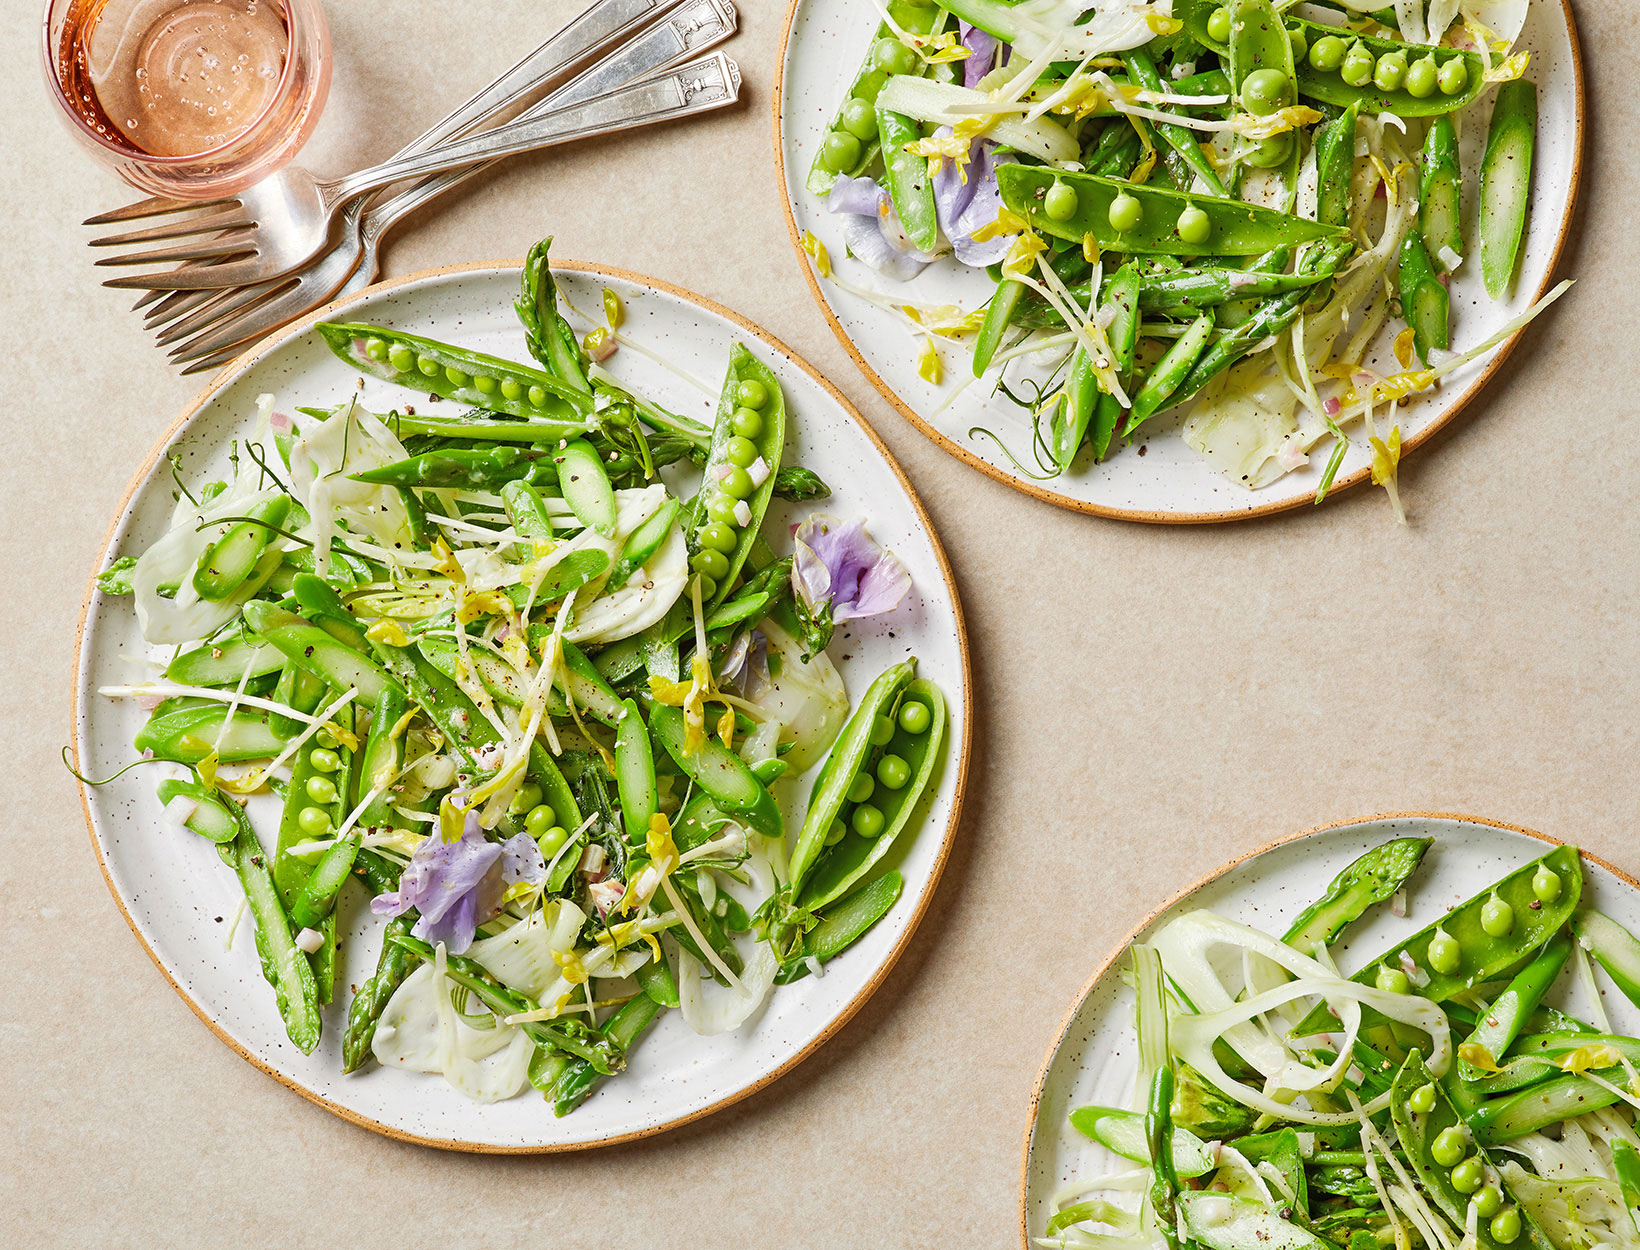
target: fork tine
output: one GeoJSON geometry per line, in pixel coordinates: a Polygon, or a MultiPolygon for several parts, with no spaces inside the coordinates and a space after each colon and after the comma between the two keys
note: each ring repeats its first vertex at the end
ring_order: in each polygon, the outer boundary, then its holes
{"type": "MultiPolygon", "coordinates": [[[[110,257],[101,257],[93,262],[97,266],[106,267],[218,258],[244,253],[253,254],[257,251],[255,231],[237,231],[230,237],[209,241],[203,241],[166,248],[157,248],[146,252],[128,253],[110,257]]],[[[130,284],[146,288],[156,286],[170,288],[179,284],[163,280],[158,282],[147,281],[130,284]]],[[[105,284],[117,286],[123,284],[118,280],[105,284]]],[[[226,285],[226,283],[207,282],[203,285],[226,285]]],[[[148,275],[164,279],[172,275],[148,275]]]]}
{"type": "Polygon", "coordinates": [[[156,340],[158,346],[168,346],[182,339],[209,331],[266,299],[280,285],[277,280],[269,283],[205,293],[213,297],[203,301],[197,301],[193,308],[175,319],[156,340]]]}
{"type": "Polygon", "coordinates": [[[189,363],[180,371],[183,376],[215,370],[235,358],[248,344],[238,344],[189,363]]]}
{"type": "Polygon", "coordinates": [[[191,209],[216,209],[240,203],[236,197],[224,197],[212,200],[187,200],[155,196],[86,219],[82,224],[89,226],[106,225],[153,216],[185,211],[191,209]]]}
{"type": "Polygon", "coordinates": [[[170,356],[179,363],[192,361],[258,338],[297,316],[314,304],[299,282],[293,283],[287,279],[263,284],[264,290],[235,310],[227,309],[196,335],[173,349],[170,356]]]}
{"type": "Polygon", "coordinates": [[[144,318],[143,329],[156,330],[214,298],[219,293],[213,289],[191,290],[174,289],[168,292],[152,291],[148,294],[160,300],[144,318]]]}
{"type": "Polygon", "coordinates": [[[132,311],[136,312],[162,298],[161,292],[155,290],[151,290],[146,292],[136,300],[132,306],[132,311]]]}
{"type": "Polygon", "coordinates": [[[228,210],[199,217],[177,219],[144,229],[100,237],[89,242],[88,247],[103,247],[150,242],[255,225],[254,221],[242,210],[228,210]]]}
{"type": "Polygon", "coordinates": [[[241,245],[239,251],[247,253],[243,259],[224,260],[208,265],[187,265],[155,274],[132,274],[104,281],[103,286],[122,289],[203,290],[219,291],[225,288],[249,285],[269,280],[265,267],[241,245]]]}

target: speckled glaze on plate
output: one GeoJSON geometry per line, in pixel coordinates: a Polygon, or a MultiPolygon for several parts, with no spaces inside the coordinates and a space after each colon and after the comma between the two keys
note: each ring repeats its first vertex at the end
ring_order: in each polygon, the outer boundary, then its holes
{"type": "MultiPolygon", "coordinates": [[[[1217,522],[1263,515],[1312,502],[1327,456],[1254,492],[1215,471],[1177,435],[1178,416],[1153,418],[1150,435],[1095,466],[1078,461],[1071,473],[1040,482],[1023,475],[991,439],[971,437],[973,427],[989,427],[1030,465],[1031,423],[1023,411],[976,382],[946,408],[953,383],[971,375],[967,344],[944,345],[946,385],[936,387],[918,376],[916,343],[905,326],[888,313],[817,278],[799,242],[806,231],[819,236],[848,280],[924,304],[955,303],[972,310],[991,297],[990,278],[947,259],[931,266],[910,283],[893,283],[846,256],[836,219],[802,187],[815,153],[863,58],[881,17],[878,0],[791,0],[773,103],[774,143],[796,263],[839,340],[871,383],[913,425],[963,462],[1023,492],[1073,510],[1131,520],[1166,523],[1217,522]]],[[[1532,53],[1530,76],[1539,85],[1540,112],[1530,216],[1513,295],[1497,305],[1486,296],[1475,258],[1464,263],[1453,282],[1454,342],[1461,351],[1490,337],[1552,287],[1575,207],[1583,149],[1584,86],[1571,0],[1534,0],[1519,45],[1532,53]]],[[[1414,450],[1470,403],[1520,339],[1518,334],[1490,354],[1449,375],[1437,392],[1406,405],[1399,417],[1405,451],[1414,450]]],[[[1336,477],[1333,492],[1370,480],[1370,451],[1358,437],[1336,477]]],[[[1389,332],[1380,333],[1367,362],[1389,373],[1396,369],[1389,332]]],[[[1485,126],[1477,123],[1464,132],[1465,167],[1478,169],[1470,154],[1484,147],[1485,126]]],[[[1465,237],[1473,240],[1476,189],[1474,175],[1465,184],[1465,237]]],[[[1468,116],[1481,124],[1490,116],[1490,92],[1468,116]]]]}
{"type": "MultiPolygon", "coordinates": [[[[919,502],[881,442],[838,392],[786,347],[726,309],[672,286],[622,271],[570,262],[553,266],[571,304],[597,316],[602,288],[614,288],[627,304],[626,334],[710,386],[711,397],[635,350],[620,350],[608,366],[637,389],[682,412],[709,421],[732,340],[743,340],[780,378],[792,416],[787,452],[834,485],[832,501],[783,509],[795,516],[815,507],[864,514],[875,537],[899,556],[913,575],[914,591],[894,614],[839,633],[833,649],[850,692],[857,697],[881,668],[911,652],[947,696],[951,716],[946,760],[919,827],[888,858],[906,877],[905,893],[885,919],[822,976],[776,989],[762,1014],[733,1034],[702,1039],[669,1012],[635,1050],[627,1071],[562,1120],[533,1090],[494,1106],[475,1105],[437,1077],[375,1068],[350,1077],[341,1074],[340,1037],[350,991],[374,969],[379,925],[354,890],[344,906],[338,1000],[325,1010],[325,1035],[314,1055],[303,1056],[287,1041],[271,989],[261,977],[247,921],[229,951],[223,939],[242,896],[207,842],[163,829],[151,769],[81,792],[93,843],[111,891],[135,933],[178,993],[224,1042],[284,1084],[346,1119],[397,1138],[472,1152],[547,1152],[618,1142],[676,1126],[734,1102],[789,1070],[846,1022],[880,984],[919,922],[955,837],[970,738],[966,636],[949,566],[919,502]]],[[[526,358],[522,334],[510,307],[518,285],[517,261],[436,270],[372,288],[270,338],[222,373],[179,419],[142,466],[114,524],[100,568],[117,555],[138,552],[163,528],[173,503],[163,453],[181,452],[186,481],[226,468],[229,441],[249,427],[257,394],[272,391],[282,409],[338,402],[353,392],[358,377],[307,331],[313,320],[340,317],[386,323],[516,359],[526,358]]],[[[129,601],[95,593],[88,591],[79,638],[75,706],[77,768],[88,776],[106,776],[132,760],[131,738],[146,715],[133,702],[97,698],[95,688],[136,677],[125,656],[146,654],[129,601]]],[[[370,379],[362,402],[378,411],[406,401],[407,391],[370,379]]],[[[277,819],[271,799],[262,802],[261,830],[277,819]]]]}
{"type": "MultiPolygon", "coordinates": [[[[1108,1170],[1098,1157],[1113,1158],[1068,1125],[1069,1112],[1085,1104],[1128,1106],[1138,1062],[1133,1024],[1134,994],[1120,979],[1128,947],[1183,911],[1205,908],[1277,935],[1356,855],[1393,837],[1430,836],[1436,838],[1408,889],[1408,915],[1396,918],[1386,906],[1375,907],[1334,948],[1341,969],[1354,970],[1401,935],[1411,934],[1512,869],[1544,854],[1561,840],[1520,827],[1457,814],[1396,813],[1326,826],[1292,836],[1230,862],[1169,899],[1117,946],[1089,980],[1063,1023],[1033,1091],[1025,1141],[1021,1187],[1021,1241],[1028,1249],[1053,1213],[1053,1193],[1070,1180],[1108,1170]]],[[[1640,883],[1611,863],[1584,853],[1584,900],[1633,929],[1640,929],[1640,883]]],[[[1640,1013],[1613,993],[1602,999],[1620,1031],[1640,1028],[1640,1013]]],[[[1573,975],[1569,966],[1552,992],[1553,1000],[1578,1006],[1580,995],[1565,993],[1573,975]]]]}

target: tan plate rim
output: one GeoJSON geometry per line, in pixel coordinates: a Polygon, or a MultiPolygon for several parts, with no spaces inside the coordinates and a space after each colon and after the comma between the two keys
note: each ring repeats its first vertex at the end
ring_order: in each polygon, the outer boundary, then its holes
{"type": "MultiPolygon", "coordinates": [[[[785,63],[797,11],[806,0],[790,0],[776,61],[772,103],[773,150],[778,189],[790,239],[809,291],[842,347],[883,398],[926,437],[964,463],[1008,487],[1048,503],[1080,513],[1115,519],[1170,525],[1192,525],[1247,520],[1296,509],[1314,501],[1307,495],[1244,509],[1188,513],[1112,507],[1079,500],[1025,481],[987,462],[921,417],[866,361],[826,301],[802,243],[788,193],[784,162],[782,120],[785,63]]],[[[1540,300],[1552,287],[1569,238],[1579,198],[1586,143],[1586,88],[1580,41],[1570,0],[1560,0],[1569,40],[1574,78],[1576,127],[1573,162],[1567,201],[1545,276],[1532,302],[1540,300]]],[[[1528,327],[1522,327],[1501,344],[1480,374],[1434,422],[1404,443],[1403,454],[1413,452],[1458,417],[1511,355],[1528,327]]],[[[1370,480],[1370,464],[1331,486],[1328,497],[1370,480]]]]}
{"type": "MultiPolygon", "coordinates": [[[[863,431],[898,479],[929,539],[941,571],[956,619],[964,713],[951,813],[928,880],[903,934],[871,978],[813,1040],[765,1076],[709,1105],[651,1126],[591,1141],[533,1146],[505,1146],[413,1134],[357,1113],[311,1091],[259,1059],[226,1033],[170,975],[156,952],[139,931],[112,879],[94,828],[85,783],[77,783],[87,831],[104,880],[124,920],[169,985],[216,1037],[248,1062],[313,1103],[354,1124],[399,1141],[476,1154],[558,1154],[639,1140],[688,1124],[751,1096],[794,1069],[846,1025],[884,982],[915,934],[933,897],[955,841],[964,803],[972,737],[973,695],[966,624],[953,572],[929,515],[900,465],[869,423],[830,381],[779,339],[727,307],[675,284],[617,267],[570,260],[554,260],[552,269],[611,277],[661,291],[722,317],[789,361],[819,385],[863,431]]],[[[349,305],[412,284],[459,273],[522,268],[522,259],[471,262],[422,270],[382,282],[335,301],[264,338],[216,374],[159,438],[128,485],[99,549],[99,571],[136,492],[185,425],[224,387],[264,356],[349,305]]],[[[70,748],[76,773],[80,773],[81,680],[86,626],[96,587],[96,570],[88,581],[77,625],[71,703],[73,731],[70,748]]]]}
{"type": "MultiPolygon", "coordinates": [[[[1063,1044],[1078,1011],[1099,982],[1142,931],[1189,896],[1249,860],[1281,846],[1335,830],[1394,820],[1440,820],[1455,821],[1521,834],[1554,846],[1567,845],[1563,840],[1525,826],[1464,813],[1416,810],[1383,812],[1362,817],[1329,822],[1271,840],[1236,857],[1177,890],[1130,929],[1081,987],[1062,1019],[1035,1080],[1029,1102],[1021,1156],[1019,1195],[1020,1236],[1023,1250],[1031,1250],[1027,1201],[1031,1140],[1050,1067],[1063,1044]]],[[[1579,848],[1580,859],[1596,864],[1640,892],[1640,881],[1600,856],[1579,848]]]]}

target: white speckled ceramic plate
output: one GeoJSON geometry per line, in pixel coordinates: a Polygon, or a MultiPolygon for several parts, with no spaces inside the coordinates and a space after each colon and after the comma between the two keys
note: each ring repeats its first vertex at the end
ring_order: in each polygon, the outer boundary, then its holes
{"type": "MultiPolygon", "coordinates": [[[[812,161],[881,20],[879,0],[791,0],[774,103],[775,144],[795,259],[836,335],[868,379],[899,412],[947,451],[993,478],[1036,497],[1079,511],[1140,521],[1186,523],[1242,519],[1313,501],[1326,456],[1253,492],[1214,470],[1176,434],[1179,416],[1153,418],[1153,433],[1098,465],[1074,464],[1071,472],[1047,481],[1031,480],[988,438],[970,435],[975,426],[995,431],[1018,458],[1032,464],[1029,415],[977,382],[948,403],[956,383],[971,376],[966,344],[944,347],[946,384],[930,385],[917,372],[917,345],[898,318],[816,276],[799,242],[811,230],[826,244],[837,270],[850,281],[924,303],[978,308],[994,288],[987,276],[945,258],[908,283],[893,283],[846,256],[838,221],[802,186],[812,161]]],[[[1540,87],[1540,112],[1529,225],[1513,295],[1498,304],[1486,297],[1476,262],[1463,265],[1453,283],[1454,341],[1460,350],[1486,340],[1549,290],[1574,209],[1582,155],[1583,80],[1570,0],[1534,0],[1519,45],[1532,53],[1530,76],[1540,87]]],[[[1474,399],[1518,337],[1448,376],[1438,391],[1404,406],[1399,418],[1406,450],[1416,448],[1474,399]]],[[[1490,92],[1470,116],[1480,123],[1466,131],[1465,215],[1474,215],[1476,158],[1490,110],[1490,92]]],[[[1369,480],[1371,452],[1359,438],[1339,470],[1334,491],[1369,480]]],[[[1380,335],[1367,362],[1388,372],[1397,370],[1388,331],[1380,335]]]]}
{"type": "MultiPolygon", "coordinates": [[[[568,301],[580,309],[599,310],[602,288],[613,287],[627,304],[626,334],[710,386],[710,397],[636,350],[618,351],[608,366],[638,390],[677,410],[709,421],[732,340],[743,340],[780,377],[792,416],[787,458],[814,468],[835,490],[832,500],[808,506],[867,516],[872,534],[900,557],[914,577],[914,591],[894,613],[840,633],[832,650],[851,693],[857,696],[881,668],[913,652],[950,701],[947,760],[918,829],[889,855],[907,882],[899,903],[858,945],[816,978],[777,988],[762,1014],[735,1033],[703,1039],[670,1012],[633,1052],[629,1068],[562,1120],[532,1091],[493,1106],[472,1103],[439,1078],[373,1067],[355,1076],[341,1075],[340,1036],[350,992],[375,967],[379,922],[354,895],[343,916],[343,965],[319,1049],[305,1057],[288,1042],[245,924],[229,950],[223,942],[241,895],[207,842],[162,828],[152,768],[82,792],[95,849],[119,906],[166,978],[221,1040],[280,1081],[345,1118],[396,1137],[476,1151],[555,1151],[615,1142],[677,1125],[734,1102],[791,1068],[841,1026],[881,983],[922,916],[954,838],[961,802],[970,730],[966,642],[960,608],[943,552],[915,495],[883,445],[836,390],[781,344],[721,307],[673,287],[621,271],[572,264],[555,268],[568,301]]],[[[334,404],[352,393],[358,377],[307,330],[314,318],[274,336],[223,372],[183,415],[143,465],[112,529],[105,560],[140,551],[163,528],[173,503],[163,453],[178,450],[190,481],[225,468],[230,441],[248,429],[257,395],[272,391],[283,407],[334,404]]],[[[321,315],[390,324],[511,358],[526,358],[522,334],[510,307],[518,282],[516,263],[433,271],[372,288],[321,315]]],[[[108,776],[133,758],[130,744],[145,715],[133,702],[98,698],[95,689],[136,677],[129,657],[146,655],[129,601],[89,591],[79,645],[76,709],[77,766],[89,776],[108,776]]],[[[379,412],[404,401],[405,391],[371,379],[362,398],[379,412]]],[[[802,782],[778,788],[806,795],[802,782]]]]}
{"type": "MultiPolygon", "coordinates": [[[[1206,908],[1276,935],[1357,855],[1396,836],[1432,836],[1435,840],[1408,887],[1409,915],[1396,918],[1385,905],[1372,909],[1334,948],[1341,968],[1352,972],[1401,935],[1413,933],[1505,873],[1546,853],[1559,840],[1522,828],[1460,815],[1403,813],[1338,824],[1296,835],[1229,863],[1166,902],[1105,959],[1066,1018],[1036,1084],[1026,1136],[1021,1193],[1021,1237],[1027,1248],[1054,1213],[1054,1194],[1069,1182],[1111,1170],[1112,1156],[1069,1126],[1069,1112],[1086,1104],[1128,1106],[1137,1069],[1133,991],[1121,981],[1129,947],[1182,911],[1206,908]]],[[[1584,900],[1633,929],[1640,929],[1640,883],[1606,861],[1584,855],[1584,900]]],[[[1621,1032],[1640,1028],[1640,1013],[1614,993],[1602,999],[1621,1032]]],[[[1581,1001],[1568,966],[1548,1000],[1577,1012],[1581,1001]]]]}

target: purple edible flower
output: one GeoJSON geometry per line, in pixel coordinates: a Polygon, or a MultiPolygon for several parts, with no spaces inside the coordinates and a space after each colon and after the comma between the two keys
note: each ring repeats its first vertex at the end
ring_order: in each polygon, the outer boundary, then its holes
{"type": "Polygon", "coordinates": [[[963,61],[964,87],[972,88],[995,67],[1000,45],[994,36],[965,22],[959,22],[960,42],[970,50],[970,56],[963,61]]]}
{"type": "Polygon", "coordinates": [[[420,914],[412,934],[432,944],[444,943],[452,954],[463,954],[471,946],[477,926],[497,916],[504,891],[515,881],[524,880],[533,885],[545,880],[545,866],[539,847],[522,833],[501,844],[487,841],[476,813],[468,812],[460,839],[448,843],[436,835],[427,837],[415,850],[396,891],[375,897],[371,904],[373,913],[395,917],[414,907],[420,914]]]}
{"type": "Polygon", "coordinates": [[[792,579],[794,588],[810,612],[819,612],[829,600],[831,620],[840,621],[882,614],[895,608],[910,589],[912,578],[898,559],[871,539],[862,520],[845,521],[830,515],[817,515],[794,529],[795,553],[792,579]]]}
{"type": "Polygon", "coordinates": [[[754,628],[743,632],[735,639],[722,663],[719,674],[720,680],[731,683],[739,689],[744,697],[750,698],[770,680],[767,658],[767,640],[761,631],[754,628]]]}
{"type": "MultiPolygon", "coordinates": [[[[977,242],[972,237],[974,231],[995,222],[1002,202],[996,172],[997,165],[1011,162],[1013,158],[1007,155],[996,156],[994,141],[977,137],[971,145],[967,164],[960,168],[952,161],[944,162],[932,182],[936,209],[942,231],[950,242],[957,259],[970,266],[983,267],[999,262],[1008,254],[1016,236],[1006,235],[977,242]]],[[[953,133],[950,127],[942,127],[938,133],[945,136],[953,133]]]]}
{"type": "Polygon", "coordinates": [[[889,193],[872,179],[838,175],[827,198],[827,210],[841,215],[844,240],[849,254],[871,268],[895,280],[904,281],[916,276],[934,257],[914,248],[905,237],[893,212],[889,193]]]}

